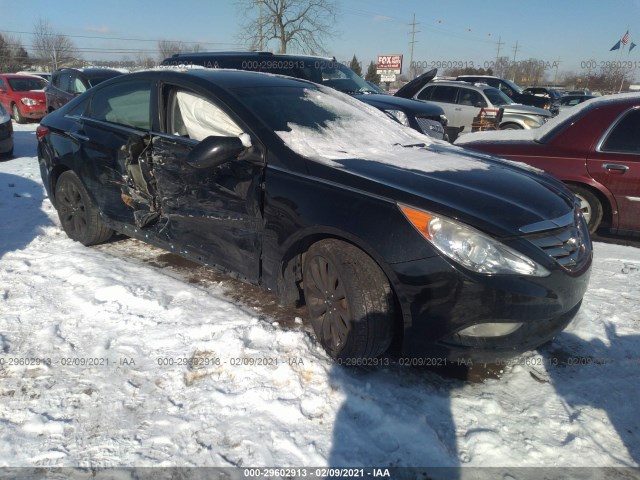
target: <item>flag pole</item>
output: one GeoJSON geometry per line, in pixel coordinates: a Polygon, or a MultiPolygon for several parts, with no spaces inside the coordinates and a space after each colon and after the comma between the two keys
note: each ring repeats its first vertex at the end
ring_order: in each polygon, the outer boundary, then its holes
{"type": "MultiPolygon", "coordinates": [[[[621,83],[618,92],[618,94],[621,93],[621,92],[624,82],[625,79],[624,68],[621,67],[621,83]]],[[[626,46],[626,43],[622,42],[622,48],[619,50],[623,51],[626,46]]],[[[628,36],[629,30],[629,25],[628,27],[624,37],[628,36]]]]}

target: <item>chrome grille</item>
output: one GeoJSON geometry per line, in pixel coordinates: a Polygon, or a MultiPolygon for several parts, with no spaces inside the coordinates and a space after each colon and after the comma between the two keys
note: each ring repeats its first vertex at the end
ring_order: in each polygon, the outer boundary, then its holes
{"type": "Polygon", "coordinates": [[[556,261],[560,265],[570,271],[580,268],[589,258],[588,252],[590,252],[590,240],[584,220],[577,215],[575,223],[567,226],[533,236],[527,239],[541,249],[556,261]]]}
{"type": "Polygon", "coordinates": [[[424,134],[432,136],[442,135],[444,133],[444,129],[442,125],[439,121],[433,119],[422,117],[416,117],[416,120],[420,128],[424,134]]]}

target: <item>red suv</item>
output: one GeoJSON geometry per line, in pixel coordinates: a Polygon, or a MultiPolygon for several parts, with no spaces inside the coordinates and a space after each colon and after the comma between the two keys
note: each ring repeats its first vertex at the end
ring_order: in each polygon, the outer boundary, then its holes
{"type": "Polygon", "coordinates": [[[46,106],[45,95],[43,90],[46,85],[46,81],[41,78],[30,75],[8,74],[0,74],[0,102],[11,115],[17,123],[24,123],[29,119],[33,119],[40,120],[46,113],[46,106]]]}

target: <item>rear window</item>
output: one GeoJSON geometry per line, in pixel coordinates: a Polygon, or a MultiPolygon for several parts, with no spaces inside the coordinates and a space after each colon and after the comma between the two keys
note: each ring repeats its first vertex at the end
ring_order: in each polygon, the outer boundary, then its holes
{"type": "Polygon", "coordinates": [[[8,81],[13,91],[20,92],[39,90],[43,90],[47,83],[42,78],[9,78],[8,81]]]}
{"type": "Polygon", "coordinates": [[[625,114],[625,115],[616,125],[603,143],[600,150],[610,152],[631,153],[636,154],[640,153],[640,109],[635,109],[625,114]]]}

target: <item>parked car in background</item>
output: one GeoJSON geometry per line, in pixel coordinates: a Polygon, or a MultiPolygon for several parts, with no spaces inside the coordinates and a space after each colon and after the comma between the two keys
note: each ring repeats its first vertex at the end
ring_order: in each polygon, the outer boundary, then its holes
{"type": "Polygon", "coordinates": [[[22,72],[17,72],[18,74],[25,75],[30,75],[37,76],[41,78],[42,78],[48,82],[50,82],[52,74],[48,72],[34,71],[20,71],[22,72]]]}
{"type": "Polygon", "coordinates": [[[579,90],[575,90],[569,91],[568,90],[567,95],[592,95],[592,92],[587,89],[583,89],[579,90]]]}
{"type": "Polygon", "coordinates": [[[591,99],[596,97],[589,95],[584,95],[566,95],[562,97],[558,100],[553,103],[549,109],[553,116],[555,116],[562,111],[568,108],[570,108],[591,99]]]}
{"type": "MultiPolygon", "coordinates": [[[[330,87],[352,96],[381,110],[400,123],[437,139],[444,139],[447,120],[442,109],[438,105],[417,102],[381,93],[348,67],[332,58],[288,55],[276,55],[270,52],[203,52],[193,53],[177,54],[162,61],[163,66],[195,65],[207,68],[224,68],[257,71],[283,75],[299,78],[330,87]]],[[[437,73],[433,69],[431,77],[424,77],[424,84],[437,73]]]]}
{"type": "MultiPolygon", "coordinates": [[[[452,142],[458,135],[471,132],[474,123],[481,113],[481,111],[490,112],[495,116],[499,116],[498,110],[502,109],[502,117],[498,119],[498,129],[526,129],[537,128],[544,124],[551,116],[548,110],[515,103],[503,93],[497,89],[484,84],[475,84],[459,81],[437,81],[428,84],[415,94],[414,99],[434,103],[442,107],[448,120],[447,133],[452,142]]],[[[397,93],[402,95],[402,90],[397,93]]]]}
{"type": "Polygon", "coordinates": [[[24,123],[30,119],[38,120],[46,114],[45,97],[43,90],[46,84],[46,80],[29,75],[7,74],[0,74],[0,102],[4,107],[12,116],[17,123],[24,123]]]}
{"type": "Polygon", "coordinates": [[[68,236],[86,245],[104,242],[116,231],[214,267],[278,293],[284,303],[304,303],[316,337],[330,356],[346,363],[379,356],[392,347],[400,354],[493,360],[537,347],[559,333],[579,310],[588,282],[592,259],[590,236],[570,191],[558,180],[496,158],[466,152],[399,125],[378,110],[331,88],[294,78],[233,70],[195,69],[180,72],[158,70],[135,73],[106,81],[44,118],[36,133],[43,181],[68,236]]]}
{"type": "Polygon", "coordinates": [[[606,227],[613,233],[640,234],[640,93],[598,97],[563,112],[537,131],[523,132],[501,132],[499,138],[481,133],[476,133],[460,138],[457,143],[465,147],[502,156],[540,168],[564,181],[575,193],[579,199],[583,213],[589,224],[590,230],[594,231],[601,226],[606,227]]]}
{"type": "Polygon", "coordinates": [[[524,92],[522,88],[513,82],[509,80],[487,75],[460,75],[455,80],[473,83],[481,82],[498,89],[510,98],[513,102],[537,107],[545,109],[548,109],[551,104],[549,99],[543,98],[524,92]]]}
{"type": "Polygon", "coordinates": [[[45,89],[46,98],[47,112],[53,111],[59,108],[78,95],[107,79],[122,75],[121,71],[103,68],[64,68],[53,72],[51,81],[45,89]]]}
{"type": "Polygon", "coordinates": [[[558,90],[544,87],[529,87],[525,89],[524,88],[523,93],[537,96],[548,99],[552,102],[556,101],[562,97],[562,93],[558,90]]]}
{"type": "Polygon", "coordinates": [[[0,105],[0,157],[10,157],[13,153],[14,146],[13,135],[13,127],[10,115],[1,103],[0,105]]]}

